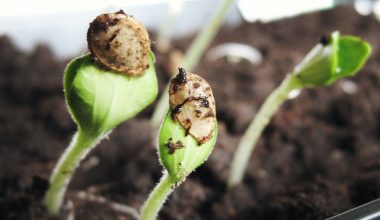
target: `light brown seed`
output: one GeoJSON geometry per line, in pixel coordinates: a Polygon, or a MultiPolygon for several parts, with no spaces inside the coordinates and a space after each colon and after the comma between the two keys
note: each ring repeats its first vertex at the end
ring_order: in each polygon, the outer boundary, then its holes
{"type": "Polygon", "coordinates": [[[209,84],[202,78],[196,74],[190,73],[186,73],[184,69],[180,69],[179,73],[172,79],[169,90],[169,101],[172,111],[172,117],[180,123],[188,133],[194,137],[200,145],[208,141],[211,137],[215,124],[216,116],[215,101],[209,84]]]}
{"type": "Polygon", "coordinates": [[[88,47],[93,59],[104,67],[110,70],[131,76],[141,76],[149,66],[150,39],[145,27],[133,17],[125,14],[122,10],[118,12],[98,15],[90,24],[87,34],[88,47]]]}

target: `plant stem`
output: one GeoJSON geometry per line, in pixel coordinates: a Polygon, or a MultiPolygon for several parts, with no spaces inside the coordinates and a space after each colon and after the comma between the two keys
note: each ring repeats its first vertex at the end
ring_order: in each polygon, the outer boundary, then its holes
{"type": "MultiPolygon", "coordinates": [[[[210,43],[214,38],[221,25],[228,10],[234,0],[223,0],[214,14],[208,23],[197,36],[190,46],[185,55],[181,63],[181,67],[188,71],[192,71],[199,61],[201,57],[204,53],[210,43]]],[[[151,125],[154,127],[158,127],[165,116],[169,108],[169,101],[168,103],[169,95],[168,90],[169,86],[169,82],[168,82],[154,111],[151,120],[151,125]]]]}
{"type": "Polygon", "coordinates": [[[88,153],[91,149],[97,142],[98,138],[94,138],[84,134],[84,133],[79,130],[74,136],[69,146],[61,157],[59,161],[53,171],[52,175],[50,179],[50,185],[48,190],[45,196],[44,202],[47,208],[50,215],[54,216],[58,214],[63,201],[63,198],[66,191],[68,185],[73,175],[75,170],[78,166],[80,162],[88,153]]]}
{"type": "Polygon", "coordinates": [[[241,182],[251,155],[262,132],[270,120],[273,115],[284,101],[287,100],[289,93],[294,90],[301,88],[301,85],[297,78],[294,74],[288,74],[287,76],[278,88],[273,91],[266,100],[244,134],[235,152],[230,171],[229,176],[228,182],[228,186],[231,187],[240,183],[241,182]]]}
{"type": "Polygon", "coordinates": [[[168,11],[169,11],[166,17],[160,26],[158,31],[157,38],[157,49],[161,52],[165,53],[170,47],[171,36],[171,32],[179,14],[180,14],[183,8],[184,2],[184,0],[170,0],[168,4],[168,11]]]}
{"type": "Polygon", "coordinates": [[[172,192],[175,186],[175,181],[172,180],[169,175],[167,171],[164,171],[164,173],[160,181],[156,186],[149,196],[149,197],[142,208],[140,218],[138,219],[143,220],[152,220],[156,219],[157,215],[169,194],[172,192]]]}
{"type": "Polygon", "coordinates": [[[197,36],[192,43],[190,47],[186,52],[184,59],[182,63],[184,69],[191,71],[198,63],[201,57],[204,53],[210,43],[214,38],[221,25],[228,10],[231,5],[235,0],[224,0],[219,6],[209,22],[208,23],[197,36]]]}

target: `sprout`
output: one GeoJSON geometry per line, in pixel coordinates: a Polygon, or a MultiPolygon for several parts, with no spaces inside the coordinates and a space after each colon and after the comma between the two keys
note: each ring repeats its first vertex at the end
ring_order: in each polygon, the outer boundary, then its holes
{"type": "Polygon", "coordinates": [[[162,124],[159,135],[158,144],[158,150],[161,163],[165,168],[163,176],[158,184],[152,192],[142,208],[140,219],[146,220],[155,219],[167,197],[173,190],[176,186],[185,181],[186,177],[205,161],[206,161],[212,150],[216,141],[217,135],[217,125],[214,98],[209,84],[203,79],[195,74],[187,73],[181,68],[179,72],[171,81],[170,88],[170,110],[162,124]]]}
{"type": "MultiPolygon", "coordinates": [[[[109,134],[113,128],[135,115],[153,102],[158,92],[156,75],[154,67],[154,58],[152,53],[148,56],[142,55],[141,50],[131,50],[130,58],[125,58],[119,49],[117,42],[110,44],[109,48],[96,47],[91,49],[92,55],[87,54],[70,62],[65,70],[64,81],[64,92],[69,111],[78,127],[78,131],[56,166],[50,179],[50,186],[45,197],[45,204],[50,214],[55,216],[59,212],[67,186],[76,168],[80,162],[96,144],[109,134]],[[117,73],[112,69],[120,63],[124,63],[129,71],[126,75],[117,73]],[[120,55],[115,58],[116,64],[97,55],[113,57],[115,53],[120,55]],[[142,69],[140,63],[148,63],[148,69],[142,69]],[[93,62],[94,59],[103,62],[101,66],[93,62]],[[125,64],[122,59],[126,59],[125,64]],[[145,70],[141,73],[136,73],[145,70]]],[[[140,48],[129,43],[138,44],[146,42],[146,32],[144,28],[145,33],[141,35],[134,35],[130,28],[123,19],[132,19],[119,11],[119,13],[100,15],[91,23],[88,36],[89,46],[93,41],[100,45],[105,45],[109,40],[105,35],[111,32],[115,35],[114,39],[122,40],[122,38],[131,39],[122,43],[123,48],[140,48]],[[112,19],[104,21],[105,25],[98,23],[103,18],[112,19]],[[103,29],[94,30],[94,26],[103,27],[103,29]],[[118,34],[122,34],[121,38],[118,34]]]]}
{"type": "Polygon", "coordinates": [[[253,152],[255,145],[263,130],[269,122],[270,119],[280,106],[289,96],[292,91],[304,88],[311,88],[329,85],[341,78],[355,75],[362,67],[368,58],[371,52],[371,48],[369,44],[359,38],[352,36],[340,36],[338,32],[334,32],[331,36],[323,36],[320,41],[307,55],[300,64],[295,67],[294,71],[287,76],[278,88],[271,93],[266,100],[254,119],[251,123],[243,136],[235,153],[230,171],[228,182],[229,187],[233,186],[240,183],[242,179],[251,154],[253,152]]]}
{"type": "Polygon", "coordinates": [[[314,87],[328,85],[333,83],[337,80],[344,77],[355,75],[361,68],[363,66],[369,55],[371,50],[368,44],[360,39],[352,36],[340,36],[338,32],[334,32],[331,36],[322,36],[319,44],[318,44],[309,52],[301,63],[295,67],[294,74],[296,75],[303,87],[314,87]]]}

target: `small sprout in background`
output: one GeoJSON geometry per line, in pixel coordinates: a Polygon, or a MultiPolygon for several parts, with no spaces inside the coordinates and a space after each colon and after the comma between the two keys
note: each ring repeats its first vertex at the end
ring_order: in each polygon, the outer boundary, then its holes
{"type": "Polygon", "coordinates": [[[292,73],[288,74],[280,86],[271,93],[265,101],[243,136],[233,158],[228,181],[229,187],[239,184],[242,180],[247,165],[256,143],[261,134],[273,115],[278,109],[282,103],[288,99],[290,94],[294,91],[300,90],[304,88],[311,88],[325,86],[329,85],[341,78],[355,75],[362,67],[368,58],[371,52],[371,46],[366,42],[354,36],[340,36],[338,32],[334,32],[331,36],[323,36],[318,44],[310,51],[299,65],[297,65],[292,73]]]}
{"type": "Polygon", "coordinates": [[[169,92],[170,102],[170,110],[162,124],[159,135],[158,144],[158,151],[161,163],[165,168],[163,176],[158,184],[152,192],[142,208],[140,219],[145,220],[155,219],[167,197],[174,189],[178,185],[185,181],[186,177],[205,161],[206,161],[212,150],[216,141],[217,135],[217,124],[214,98],[212,92],[210,85],[202,78],[195,74],[190,73],[186,73],[184,69],[180,69],[179,72],[171,81],[169,92]]]}
{"type": "Polygon", "coordinates": [[[156,43],[157,49],[160,53],[167,53],[170,48],[172,31],[179,15],[180,15],[183,10],[184,4],[184,0],[170,0],[168,4],[168,12],[164,20],[160,26],[158,30],[157,39],[156,43]]]}
{"type": "Polygon", "coordinates": [[[242,59],[244,59],[251,63],[253,65],[258,65],[262,63],[262,56],[260,52],[255,48],[249,45],[240,43],[236,43],[230,42],[232,43],[227,43],[221,44],[209,50],[206,56],[209,60],[213,62],[221,58],[226,57],[228,62],[230,63],[234,63],[238,62],[242,59]]]}
{"type": "Polygon", "coordinates": [[[71,178],[80,162],[92,148],[110,133],[113,128],[132,117],[152,103],[157,95],[158,87],[154,65],[154,58],[150,50],[150,41],[145,27],[133,18],[121,12],[99,15],[89,26],[87,38],[91,53],[75,59],[69,63],[65,71],[64,80],[64,92],[69,111],[78,127],[78,131],[73,138],[71,143],[62,156],[53,171],[50,181],[50,185],[44,201],[49,213],[53,215],[57,215],[62,204],[64,195],[71,178]]]}

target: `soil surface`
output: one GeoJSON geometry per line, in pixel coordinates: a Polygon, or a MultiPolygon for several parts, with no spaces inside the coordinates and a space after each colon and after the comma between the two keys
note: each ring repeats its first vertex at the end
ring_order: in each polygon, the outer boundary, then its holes
{"type": "MultiPolygon", "coordinates": [[[[262,23],[244,24],[234,28],[224,28],[210,47],[227,42],[238,42],[254,46],[263,53],[263,64],[255,66],[243,60],[233,64],[224,58],[213,62],[203,59],[196,71],[209,81],[213,89],[216,100],[220,132],[215,149],[208,161],[188,177],[187,181],[176,189],[166,203],[160,214],[161,219],[322,219],[380,197],[380,57],[379,24],[372,16],[360,17],[352,8],[339,8],[266,24],[262,23]],[[251,159],[244,183],[227,192],[225,185],[231,158],[241,136],[265,98],[318,40],[321,35],[339,29],[341,33],[358,35],[372,43],[373,55],[362,71],[355,77],[341,81],[325,88],[304,90],[298,98],[285,102],[266,129],[251,159]]],[[[41,202],[48,185],[48,178],[60,155],[68,144],[76,128],[65,106],[62,88],[62,74],[67,61],[57,61],[49,48],[41,45],[28,55],[15,48],[7,37],[0,37],[0,220],[49,219],[41,202]]],[[[57,219],[67,219],[71,215],[75,215],[76,219],[134,219],[129,215],[111,208],[110,202],[125,204],[138,210],[162,174],[155,150],[156,131],[150,128],[149,121],[153,105],[136,117],[116,128],[108,140],[104,140],[82,163],[69,187],[63,212],[57,219]]],[[[161,90],[168,77],[167,54],[157,54],[156,64],[161,90]]],[[[191,37],[174,42],[173,48],[184,51],[191,41],[191,37]]]]}

